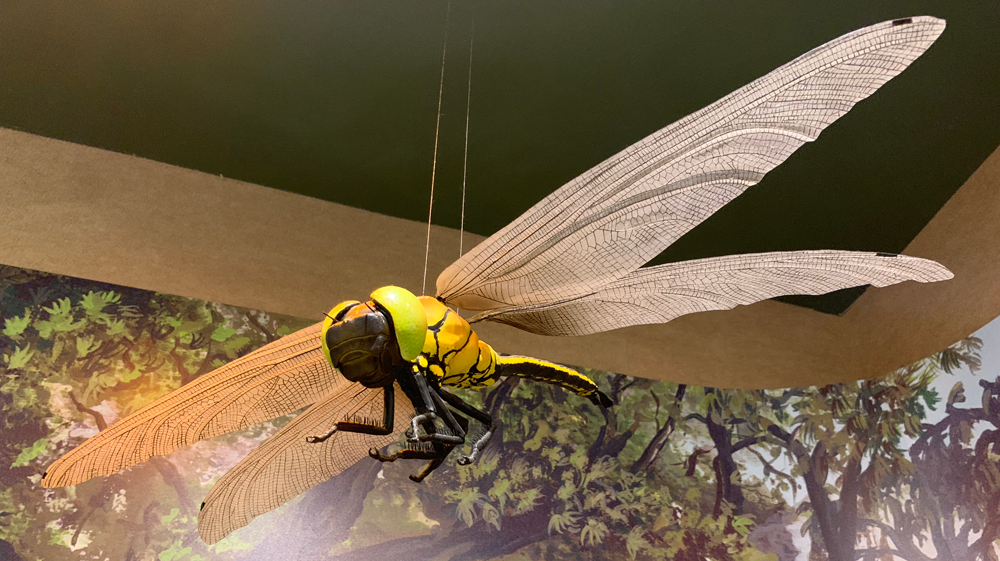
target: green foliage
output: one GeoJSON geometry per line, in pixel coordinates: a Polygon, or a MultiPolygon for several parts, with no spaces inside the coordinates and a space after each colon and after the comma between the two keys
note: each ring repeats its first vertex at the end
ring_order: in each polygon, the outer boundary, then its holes
{"type": "Polygon", "coordinates": [[[972,398],[982,342],[973,337],[925,360],[878,379],[825,387],[746,391],[691,387],[587,371],[618,404],[606,412],[556,387],[510,379],[485,392],[460,391],[461,397],[495,416],[500,428],[481,458],[467,467],[448,462],[420,486],[407,479],[420,465],[402,461],[333,478],[335,494],[323,495],[323,485],[256,525],[208,548],[196,538],[197,503],[211,482],[273,427],[274,423],[215,439],[115,475],[65,489],[43,490],[37,485],[43,467],[96,430],[174,388],[308,323],[209,303],[4,267],[0,269],[0,357],[0,536],[26,559],[101,558],[185,561],[260,559],[279,551],[300,559],[336,558],[340,554],[374,558],[527,560],[532,559],[726,561],[778,561],[776,542],[791,540],[788,523],[799,523],[817,554],[833,561],[855,560],[855,545],[866,542],[884,558],[886,548],[921,547],[947,538],[951,547],[972,535],[964,559],[989,559],[985,546],[1000,527],[995,505],[1000,497],[1000,382],[981,381],[983,399],[972,398]],[[932,387],[941,376],[955,376],[946,397],[932,387]],[[312,556],[289,553],[314,544],[312,556]],[[309,524],[309,536],[294,533],[309,524]]]}
{"type": "Polygon", "coordinates": [[[21,467],[29,465],[30,462],[41,455],[46,451],[48,443],[48,438],[42,438],[34,442],[30,447],[24,448],[11,465],[11,467],[21,467]]]}
{"type": "Polygon", "coordinates": [[[15,346],[13,351],[10,355],[4,354],[4,362],[8,370],[22,369],[31,359],[34,355],[34,351],[32,351],[29,344],[22,349],[20,346],[15,346]]]}
{"type": "MultiPolygon", "coordinates": [[[[215,361],[227,362],[275,336],[260,329],[297,329],[307,325],[306,321],[260,316],[252,323],[246,310],[139,290],[111,288],[97,283],[0,266],[0,317],[4,318],[0,349],[0,490],[0,539],[10,542],[24,559],[62,559],[89,551],[102,557],[188,561],[204,560],[213,554],[199,541],[190,539],[196,526],[195,507],[190,497],[194,488],[201,495],[206,487],[196,479],[166,478],[149,462],[126,472],[65,489],[43,490],[38,484],[44,466],[102,426],[210,370],[215,361]],[[227,337],[213,339],[220,332],[227,337]]],[[[216,450],[239,444],[241,436],[235,434],[205,448],[206,458],[191,458],[201,464],[216,450]]],[[[214,554],[215,559],[234,559],[248,548],[236,547],[214,554]]],[[[170,459],[162,459],[161,468],[178,471],[170,459]]],[[[261,433],[260,427],[245,434],[261,433]]]]}
{"type": "Polygon", "coordinates": [[[5,319],[5,327],[1,334],[7,337],[15,337],[24,332],[31,320],[30,313],[26,313],[24,316],[5,319]]]}

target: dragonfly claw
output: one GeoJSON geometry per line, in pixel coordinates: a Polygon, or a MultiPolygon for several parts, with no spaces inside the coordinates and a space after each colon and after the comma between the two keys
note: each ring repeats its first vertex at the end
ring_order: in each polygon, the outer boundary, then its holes
{"type": "Polygon", "coordinates": [[[331,430],[325,434],[320,436],[308,436],[305,438],[306,442],[313,444],[317,443],[321,443],[327,440],[337,432],[338,428],[335,424],[331,430]]]}

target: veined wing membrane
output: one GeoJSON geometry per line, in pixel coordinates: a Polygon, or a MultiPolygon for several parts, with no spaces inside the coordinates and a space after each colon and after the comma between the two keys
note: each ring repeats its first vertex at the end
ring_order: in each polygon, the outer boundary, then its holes
{"type": "Polygon", "coordinates": [[[703,311],[728,309],[783,295],[800,294],[818,295],[841,289],[865,285],[882,287],[908,280],[934,282],[953,278],[950,271],[934,261],[906,256],[861,252],[824,250],[736,255],[695,260],[642,268],[590,294],[554,304],[520,307],[484,312],[469,321],[486,319],[508,324],[536,334],[565,336],[590,334],[635,325],[667,322],[682,315],[703,311]]]}
{"type": "Polygon", "coordinates": [[[945,28],[945,21],[930,17],[916,17],[877,24],[842,36],[803,55],[703,109],[643,139],[566,184],[447,268],[437,279],[437,294],[450,304],[470,311],[548,304],[590,294],[640,268],[685,233],[758,181],[804,143],[815,139],[822,130],[907,67],[929,47],[945,28]]]}
{"type": "Polygon", "coordinates": [[[248,524],[253,518],[276,508],[302,492],[332,477],[368,455],[369,448],[380,448],[396,441],[415,412],[409,399],[395,399],[395,430],[393,435],[379,436],[339,431],[323,443],[308,443],[305,437],[326,433],[336,420],[347,420],[359,418],[382,419],[384,407],[381,389],[370,389],[358,384],[341,388],[321,401],[308,408],[277,433],[266,440],[218,481],[207,496],[199,518],[199,532],[204,542],[210,544],[217,542],[233,531],[248,524]]]}
{"type": "Polygon", "coordinates": [[[353,385],[330,366],[321,349],[320,324],[315,324],[278,340],[209,373],[162,397],[89,439],[51,465],[42,480],[44,488],[74,485],[97,476],[108,475],[146,460],[152,456],[166,454],[179,447],[291,413],[339,388],[353,385]]]}

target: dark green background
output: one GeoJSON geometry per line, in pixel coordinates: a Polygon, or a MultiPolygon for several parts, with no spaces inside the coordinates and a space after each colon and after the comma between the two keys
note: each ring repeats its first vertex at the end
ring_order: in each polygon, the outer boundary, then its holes
{"type": "MultiPolygon", "coordinates": [[[[947,18],[949,28],[924,57],[745,194],[670,248],[660,259],[670,261],[733,253],[828,248],[899,252],[1000,142],[1000,3],[995,1],[877,2],[524,1],[452,2],[434,222],[458,227],[470,27],[476,21],[466,228],[481,235],[494,232],[557,187],[622,148],[811,49],[846,32],[887,19],[924,14],[947,18]]],[[[426,220],[441,53],[447,4],[443,1],[229,0],[4,0],[0,6],[0,125],[201,170],[415,220],[426,220]]],[[[834,312],[849,304],[856,291],[834,299],[802,301],[834,312]]]]}

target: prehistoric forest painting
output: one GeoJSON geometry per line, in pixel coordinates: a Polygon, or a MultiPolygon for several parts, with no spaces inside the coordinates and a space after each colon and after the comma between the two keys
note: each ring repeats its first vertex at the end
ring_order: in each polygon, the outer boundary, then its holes
{"type": "Polygon", "coordinates": [[[510,378],[486,391],[465,391],[462,396],[500,419],[499,432],[481,459],[466,467],[450,461],[420,485],[409,481],[413,463],[381,464],[369,457],[210,547],[199,541],[197,529],[198,506],[215,480],[290,418],[283,418],[193,445],[116,474],[67,488],[43,489],[38,482],[47,465],[89,436],[168,391],[313,321],[0,265],[0,560],[253,560],[540,560],[544,559],[722,561],[919,561],[1000,560],[1000,321],[930,357],[876,379],[831,386],[749,391],[695,387],[586,370],[617,405],[605,411],[556,387],[510,378]]]}

